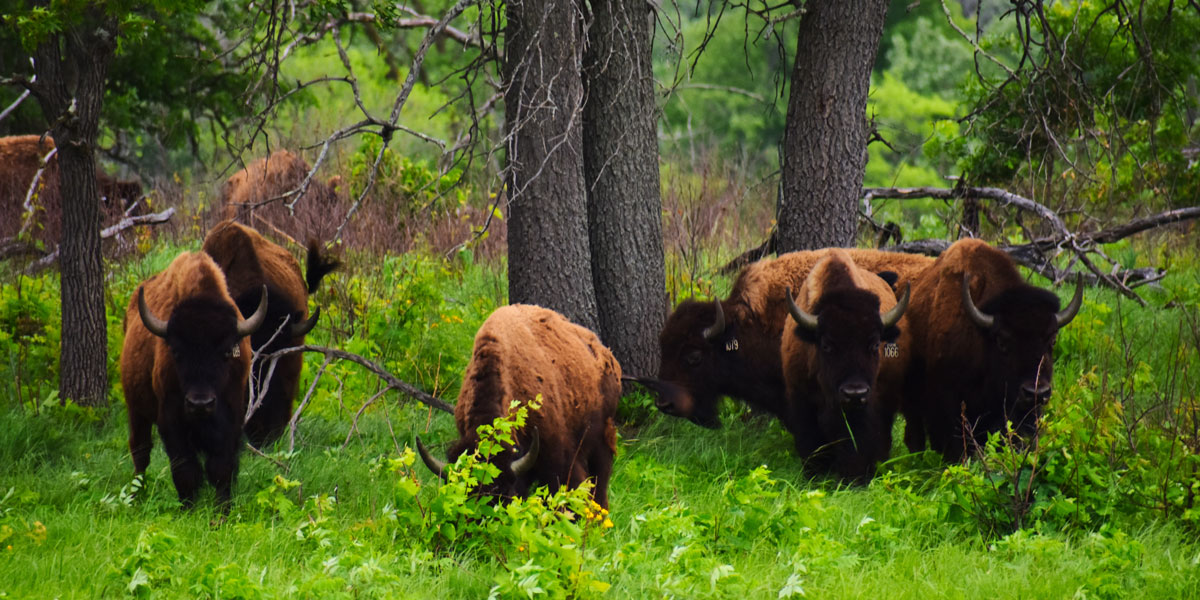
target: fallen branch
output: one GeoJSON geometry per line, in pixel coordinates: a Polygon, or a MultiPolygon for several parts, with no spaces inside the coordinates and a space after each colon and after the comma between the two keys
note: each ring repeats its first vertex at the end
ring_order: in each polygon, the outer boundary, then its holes
{"type": "MultiPolygon", "coordinates": [[[[167,222],[175,214],[175,209],[171,207],[161,212],[144,215],[123,217],[119,222],[101,231],[101,239],[109,239],[134,226],[143,225],[155,225],[167,222]]],[[[59,252],[57,246],[54,250],[28,266],[26,270],[27,274],[36,274],[47,268],[57,260],[59,252]]],[[[0,245],[8,244],[10,240],[2,240],[0,245]]]]}
{"type": "Polygon", "coordinates": [[[1050,223],[1059,234],[1071,237],[1071,233],[1058,215],[1048,208],[1034,201],[999,188],[962,186],[954,188],[919,187],[915,188],[864,188],[862,198],[865,203],[873,199],[903,199],[930,198],[948,200],[958,200],[964,198],[990,199],[1034,213],[1050,223]]]}
{"type": "Polygon", "coordinates": [[[281,356],[297,352],[308,352],[321,354],[325,356],[327,361],[331,359],[348,360],[366,368],[388,384],[388,389],[395,389],[426,405],[453,415],[453,407],[444,401],[429,394],[399,379],[377,363],[359,355],[337,349],[307,344],[283,349],[261,356],[261,360],[269,360],[281,356]]]}

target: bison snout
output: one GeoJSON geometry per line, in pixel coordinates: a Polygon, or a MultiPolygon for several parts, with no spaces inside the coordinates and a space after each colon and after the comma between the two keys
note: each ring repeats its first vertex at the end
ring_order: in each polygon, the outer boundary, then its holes
{"type": "Polygon", "coordinates": [[[1038,404],[1045,404],[1049,399],[1052,394],[1052,387],[1049,383],[1045,383],[1038,385],[1026,383],[1022,385],[1020,390],[1024,400],[1038,404]]]}
{"type": "Polygon", "coordinates": [[[186,400],[187,408],[194,413],[211,413],[215,404],[216,399],[215,394],[209,393],[194,393],[187,395],[186,400]]]}
{"type": "Polygon", "coordinates": [[[870,391],[870,386],[864,383],[859,382],[857,383],[851,383],[843,384],[839,389],[839,393],[841,394],[843,403],[849,406],[860,406],[866,403],[868,395],[870,391]]]}

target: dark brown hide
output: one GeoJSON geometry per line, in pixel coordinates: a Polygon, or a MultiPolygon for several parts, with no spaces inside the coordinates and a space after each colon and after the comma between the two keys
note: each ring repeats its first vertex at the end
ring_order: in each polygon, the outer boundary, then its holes
{"type": "MultiPolygon", "coordinates": [[[[321,278],[330,268],[316,273],[315,280],[306,284],[298,262],[287,250],[263,237],[255,230],[232,221],[223,221],[215,226],[206,237],[203,247],[225,274],[229,292],[243,313],[254,310],[264,284],[268,290],[268,313],[263,325],[250,339],[253,351],[266,353],[303,344],[306,336],[293,329],[293,325],[302,325],[309,318],[308,303],[309,288],[315,289],[321,278]]],[[[246,422],[245,431],[250,442],[258,448],[279,436],[290,419],[294,399],[297,393],[303,361],[301,353],[292,353],[279,358],[271,377],[265,378],[268,363],[261,364],[262,372],[255,374],[258,395],[265,384],[267,392],[261,403],[246,422]]],[[[315,251],[315,243],[309,254],[309,273],[326,264],[315,251]]]]}
{"type": "Polygon", "coordinates": [[[328,240],[332,238],[339,223],[337,211],[338,200],[335,189],[341,178],[335,177],[330,180],[333,185],[312,179],[303,197],[296,204],[293,213],[284,205],[293,201],[295,197],[284,195],[299,188],[310,170],[309,164],[301,157],[287,150],[278,150],[266,158],[258,159],[230,177],[220,191],[224,219],[231,219],[276,234],[282,234],[301,241],[312,239],[328,240]]]}
{"type": "Polygon", "coordinates": [[[137,291],[131,299],[125,316],[125,338],[120,359],[121,379],[128,411],[130,430],[129,444],[137,476],[145,473],[152,449],[151,425],[156,424],[170,462],[173,480],[181,502],[187,507],[193,503],[204,478],[198,455],[205,455],[204,473],[216,490],[218,503],[227,506],[237,472],[245,405],[245,393],[250,357],[249,338],[239,337],[235,331],[241,315],[227,289],[223,273],[206,253],[183,252],[165,270],[142,283],[146,304],[151,314],[168,322],[166,338],[153,334],[145,326],[139,312],[137,291]],[[188,397],[197,381],[216,397],[207,411],[196,410],[188,397]]]}
{"type": "Polygon", "coordinates": [[[800,326],[790,314],[786,319],[781,341],[782,365],[797,450],[817,470],[833,469],[843,479],[864,483],[872,477],[877,463],[887,458],[891,447],[891,429],[899,404],[905,368],[902,357],[885,357],[884,343],[897,340],[896,324],[886,328],[880,315],[892,310],[897,301],[890,285],[876,274],[858,267],[845,250],[833,249],[815,265],[796,293],[796,306],[817,319],[816,331],[800,326]]]}
{"type": "MultiPolygon", "coordinates": [[[[0,138],[0,239],[17,235],[24,221],[24,203],[44,157],[55,148],[53,139],[48,136],[26,135],[0,138]]],[[[50,158],[37,182],[36,194],[32,204],[36,209],[31,230],[32,238],[52,247],[59,243],[61,206],[57,155],[50,158]]],[[[123,216],[124,212],[142,197],[142,187],[138,181],[116,179],[97,171],[97,184],[101,198],[103,225],[108,226],[116,223],[123,216]]]]}
{"type": "Polygon", "coordinates": [[[595,478],[594,499],[602,506],[608,507],[607,491],[616,449],[615,415],[621,391],[621,367],[593,332],[572,323],[554,311],[536,306],[518,304],[499,308],[483,323],[475,338],[474,348],[455,407],[455,420],[460,438],[448,451],[450,461],[478,446],[477,428],[507,414],[512,400],[524,402],[542,395],[542,407],[529,415],[524,428],[517,436],[517,446],[492,459],[502,472],[495,484],[483,492],[499,496],[525,496],[534,483],[548,486],[552,492],[562,485],[574,488],[589,478],[595,478]],[[530,447],[531,434],[535,429],[541,444],[533,469],[525,476],[514,477],[509,466],[530,447]]]}
{"type": "Polygon", "coordinates": [[[912,293],[916,299],[907,316],[913,336],[913,354],[907,389],[905,441],[911,451],[923,450],[927,433],[931,447],[949,460],[958,460],[985,440],[988,433],[1004,430],[1006,419],[1013,422],[1018,433],[1034,434],[1044,402],[1049,398],[1053,359],[1052,352],[1058,328],[1056,316],[1060,303],[1056,295],[1026,283],[1007,254],[975,239],[963,239],[950,246],[915,282],[912,293]],[[973,322],[965,310],[962,295],[964,275],[970,275],[970,293],[976,306],[996,319],[994,325],[986,330],[973,322]],[[1022,387],[1034,388],[1034,394],[1023,393],[1022,387]]]}
{"type": "MultiPolygon", "coordinates": [[[[670,316],[660,335],[661,365],[657,379],[638,379],[658,393],[658,407],[665,413],[686,418],[705,426],[720,426],[717,410],[719,396],[726,395],[745,401],[753,408],[786,419],[788,413],[780,355],[780,337],[788,312],[785,289],[798,290],[814,265],[828,250],[790,252],[775,259],[764,259],[747,266],[739,275],[728,298],[720,301],[727,326],[718,334],[707,340],[702,333],[714,323],[716,315],[714,302],[684,301],[670,316]]],[[[901,288],[934,261],[929,257],[872,250],[851,249],[846,251],[860,268],[873,273],[889,271],[899,274],[896,290],[901,288]]]]}

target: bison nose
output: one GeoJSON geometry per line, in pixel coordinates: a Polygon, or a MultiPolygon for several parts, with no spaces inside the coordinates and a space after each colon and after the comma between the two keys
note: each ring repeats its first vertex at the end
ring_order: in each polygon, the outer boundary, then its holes
{"type": "Polygon", "coordinates": [[[207,410],[211,409],[215,401],[215,396],[210,393],[199,393],[195,394],[189,394],[186,399],[191,408],[197,410],[207,410]]]}
{"type": "Polygon", "coordinates": [[[1026,398],[1040,404],[1048,401],[1052,393],[1052,386],[1048,383],[1043,383],[1039,385],[1026,383],[1021,386],[1021,392],[1026,398]]]}
{"type": "Polygon", "coordinates": [[[870,386],[861,382],[849,383],[840,386],[839,391],[843,398],[844,403],[853,405],[856,404],[865,404],[867,396],[870,391],[870,386]]]}

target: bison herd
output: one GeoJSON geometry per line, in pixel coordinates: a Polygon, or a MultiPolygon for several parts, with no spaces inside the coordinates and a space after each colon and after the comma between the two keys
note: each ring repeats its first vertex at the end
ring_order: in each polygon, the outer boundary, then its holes
{"type": "MultiPolygon", "coordinates": [[[[619,363],[594,333],[545,308],[518,304],[496,309],[479,328],[455,408],[458,437],[448,448],[450,461],[480,446],[479,427],[540,396],[511,443],[490,459],[501,474],[478,493],[498,497],[525,496],[534,485],[575,487],[592,479],[595,500],[606,507],[616,443],[615,417],[624,378],[652,390],[659,411],[711,428],[720,427],[719,399],[727,395],[782,422],[807,468],[855,483],[867,482],[890,453],[895,415],[905,416],[904,444],[915,453],[928,447],[953,462],[972,454],[995,431],[1033,434],[1052,389],[1053,349],[1057,332],[1074,318],[1081,306],[1081,283],[1064,309],[1055,294],[1026,283],[1008,255],[974,238],[954,243],[937,258],[876,250],[836,248],[789,253],[744,267],[725,300],[683,302],[670,314],[659,336],[661,357],[658,375],[623,376],[619,363]]],[[[277,153],[231,178],[223,190],[227,219],[209,230],[201,252],[183,252],[163,271],[142,283],[128,303],[120,374],[128,409],[130,453],[139,478],[149,465],[152,423],[158,428],[180,501],[190,507],[205,477],[214,486],[218,503],[227,509],[243,437],[257,447],[277,439],[291,419],[302,363],[299,352],[280,357],[266,373],[251,374],[253,356],[301,344],[320,318],[319,309],[308,312],[309,295],[338,264],[310,242],[304,271],[290,252],[235,219],[256,221],[285,238],[314,231],[285,231],[286,225],[249,209],[277,194],[307,168],[296,155],[277,153]],[[255,180],[262,189],[254,193],[241,189],[255,180]]],[[[446,466],[417,439],[418,453],[431,472],[444,477],[446,466]]],[[[333,185],[313,181],[309,192],[328,197],[333,185]]]]}

